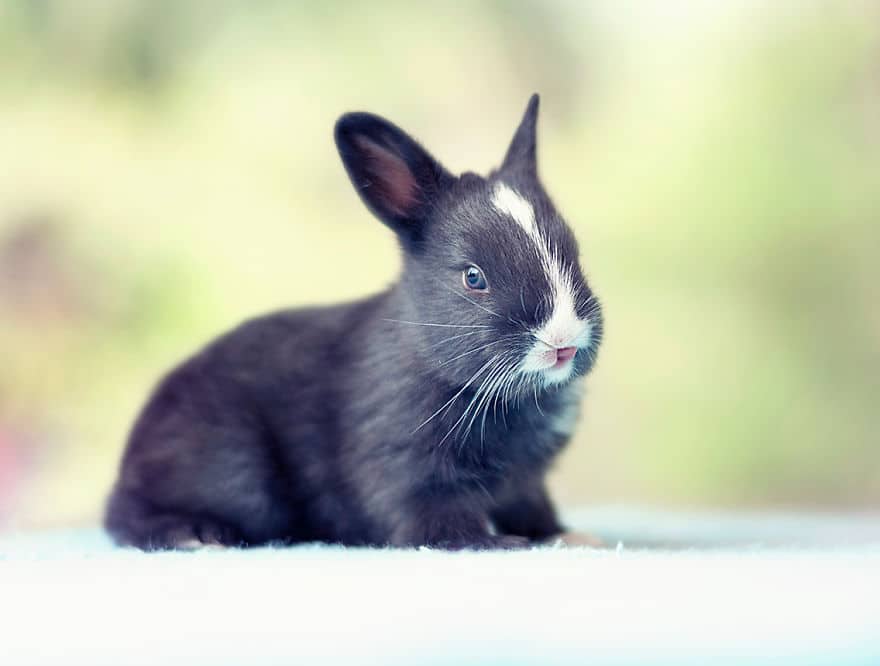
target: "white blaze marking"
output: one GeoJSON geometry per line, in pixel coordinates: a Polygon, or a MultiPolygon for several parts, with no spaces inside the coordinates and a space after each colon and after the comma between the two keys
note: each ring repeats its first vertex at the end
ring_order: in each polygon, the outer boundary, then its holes
{"type": "Polygon", "coordinates": [[[521,368],[525,372],[545,371],[545,382],[554,383],[565,381],[571,373],[571,363],[561,369],[553,368],[555,361],[555,350],[548,347],[587,346],[590,340],[590,324],[577,316],[573,285],[569,272],[565,270],[555,248],[551,249],[547,240],[541,234],[537,224],[534,208],[522,195],[503,182],[498,182],[492,194],[492,204],[498,211],[511,217],[526,233],[533,242],[551,287],[552,311],[550,319],[534,334],[547,345],[539,342],[525,356],[521,368]]]}
{"type": "Polygon", "coordinates": [[[533,206],[517,192],[502,182],[498,182],[494,190],[492,200],[494,207],[500,212],[508,215],[516,221],[541,249],[546,249],[537,227],[533,206]]]}

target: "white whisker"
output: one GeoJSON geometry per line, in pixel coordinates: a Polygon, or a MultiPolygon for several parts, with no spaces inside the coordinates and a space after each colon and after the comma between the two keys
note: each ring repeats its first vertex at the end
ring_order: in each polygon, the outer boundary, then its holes
{"type": "MultiPolygon", "coordinates": [[[[480,400],[477,404],[465,431],[463,439],[467,439],[471,431],[473,425],[480,412],[491,397],[493,391],[498,382],[504,375],[507,371],[509,364],[502,361],[498,367],[498,372],[494,375],[490,381],[485,382],[486,388],[480,400]]],[[[481,437],[481,448],[483,442],[481,437]]]]}
{"type": "Polygon", "coordinates": [[[534,394],[535,405],[541,415],[541,416],[545,416],[544,413],[539,404],[537,390],[537,384],[533,384],[534,394]]]}
{"type": "Polygon", "coordinates": [[[492,315],[500,318],[501,315],[487,308],[461,293],[449,287],[444,283],[438,279],[437,280],[443,288],[457,296],[458,296],[479,308],[483,310],[492,315]]]}
{"type": "Polygon", "coordinates": [[[474,374],[455,395],[417,427],[411,434],[413,434],[423,427],[442,411],[449,406],[460,396],[482,371],[492,363],[497,356],[496,355],[480,368],[474,374]]]}
{"type": "MultiPolygon", "coordinates": [[[[500,382],[493,387],[494,396],[491,400],[493,415],[493,421],[497,423],[497,415],[496,413],[497,401],[501,391],[508,381],[516,364],[514,363],[508,363],[502,376],[500,382]]],[[[489,409],[489,402],[487,402],[484,407],[480,430],[481,452],[485,435],[485,424],[489,409]]]]}
{"type": "Polygon", "coordinates": [[[484,331],[473,331],[471,332],[455,335],[428,346],[427,349],[432,349],[445,343],[453,340],[461,338],[479,334],[484,331]]]}
{"type": "Polygon", "coordinates": [[[439,366],[445,365],[461,358],[465,356],[476,352],[496,344],[507,341],[508,336],[504,336],[504,337],[497,339],[485,344],[462,353],[452,358],[446,360],[440,363],[439,366]]]}
{"type": "MultiPolygon", "coordinates": [[[[499,364],[492,368],[492,370],[486,375],[460,418],[452,428],[457,429],[467,416],[473,406],[478,403],[490,383],[500,370],[503,365],[503,359],[499,364]]],[[[467,438],[467,433],[461,438],[460,449],[463,445],[467,438]]],[[[495,357],[496,358],[500,357],[500,354],[495,357]]]]}
{"type": "MultiPolygon", "coordinates": [[[[456,429],[459,424],[465,417],[476,396],[479,392],[479,387],[471,401],[457,421],[452,426],[443,438],[438,442],[437,447],[440,447],[443,443],[452,433],[456,429]]],[[[481,371],[489,366],[499,358],[500,354],[496,354],[485,364],[481,367],[481,371]]],[[[482,387],[485,383],[485,377],[480,385],[482,387]]],[[[494,370],[490,370],[490,376],[494,370]]]]}
{"type": "Polygon", "coordinates": [[[428,323],[394,319],[383,318],[383,321],[414,325],[437,327],[460,328],[492,328],[487,325],[462,325],[438,323],[428,323]]]}

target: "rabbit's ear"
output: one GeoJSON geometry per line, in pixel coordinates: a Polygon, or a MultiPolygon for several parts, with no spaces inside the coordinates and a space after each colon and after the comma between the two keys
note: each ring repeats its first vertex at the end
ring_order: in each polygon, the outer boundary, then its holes
{"type": "Polygon", "coordinates": [[[539,105],[539,97],[537,93],[531,96],[524,114],[508,149],[501,168],[502,170],[517,171],[533,176],[537,176],[536,147],[536,128],[539,105]]]}
{"type": "Polygon", "coordinates": [[[337,148],[354,187],[366,205],[378,218],[400,234],[416,235],[436,199],[455,179],[426,151],[414,140],[396,126],[379,116],[359,112],[345,114],[336,122],[335,137],[337,148]]]}

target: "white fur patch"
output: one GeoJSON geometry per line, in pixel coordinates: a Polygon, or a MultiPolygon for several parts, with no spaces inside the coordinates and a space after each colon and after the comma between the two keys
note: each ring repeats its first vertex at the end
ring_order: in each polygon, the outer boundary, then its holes
{"type": "Polygon", "coordinates": [[[546,384],[564,382],[571,374],[571,363],[562,368],[553,368],[556,361],[556,348],[573,346],[586,348],[590,341],[590,323],[578,317],[576,307],[572,278],[564,268],[555,247],[551,249],[548,240],[543,237],[538,228],[533,205],[514,189],[502,182],[498,182],[493,192],[492,203],[496,210],[511,217],[527,234],[533,242],[551,287],[552,312],[548,321],[534,334],[539,340],[526,355],[521,366],[522,372],[544,372],[546,384]]]}
{"type": "Polygon", "coordinates": [[[559,412],[554,415],[551,421],[551,429],[558,434],[565,436],[569,436],[573,433],[579,417],[581,409],[581,401],[583,394],[583,384],[582,380],[576,380],[564,388],[563,404],[559,412]]]}
{"type": "Polygon", "coordinates": [[[492,203],[496,210],[513,218],[533,240],[538,246],[545,246],[540,236],[537,225],[533,206],[517,192],[502,182],[498,182],[493,192],[492,203]]]}

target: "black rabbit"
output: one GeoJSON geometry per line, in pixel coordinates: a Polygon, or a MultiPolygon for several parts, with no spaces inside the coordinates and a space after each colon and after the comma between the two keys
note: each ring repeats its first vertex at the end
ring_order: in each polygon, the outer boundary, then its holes
{"type": "Polygon", "coordinates": [[[576,240],[542,188],[536,168],[537,94],[531,100],[500,168],[485,178],[472,173],[453,176],[402,130],[380,117],[365,113],[347,113],[335,124],[336,145],[355,189],[371,212],[395,232],[402,248],[403,267],[398,281],[382,293],[350,304],[289,310],[251,320],[219,338],[164,377],[134,425],[107,510],[106,527],[118,543],[146,549],[186,548],[202,544],[247,545],[317,541],[352,544],[473,548],[520,547],[562,532],[543,480],[549,464],[569,438],[577,416],[582,379],[592,366],[602,335],[601,310],[581,271],[576,240]]]}

